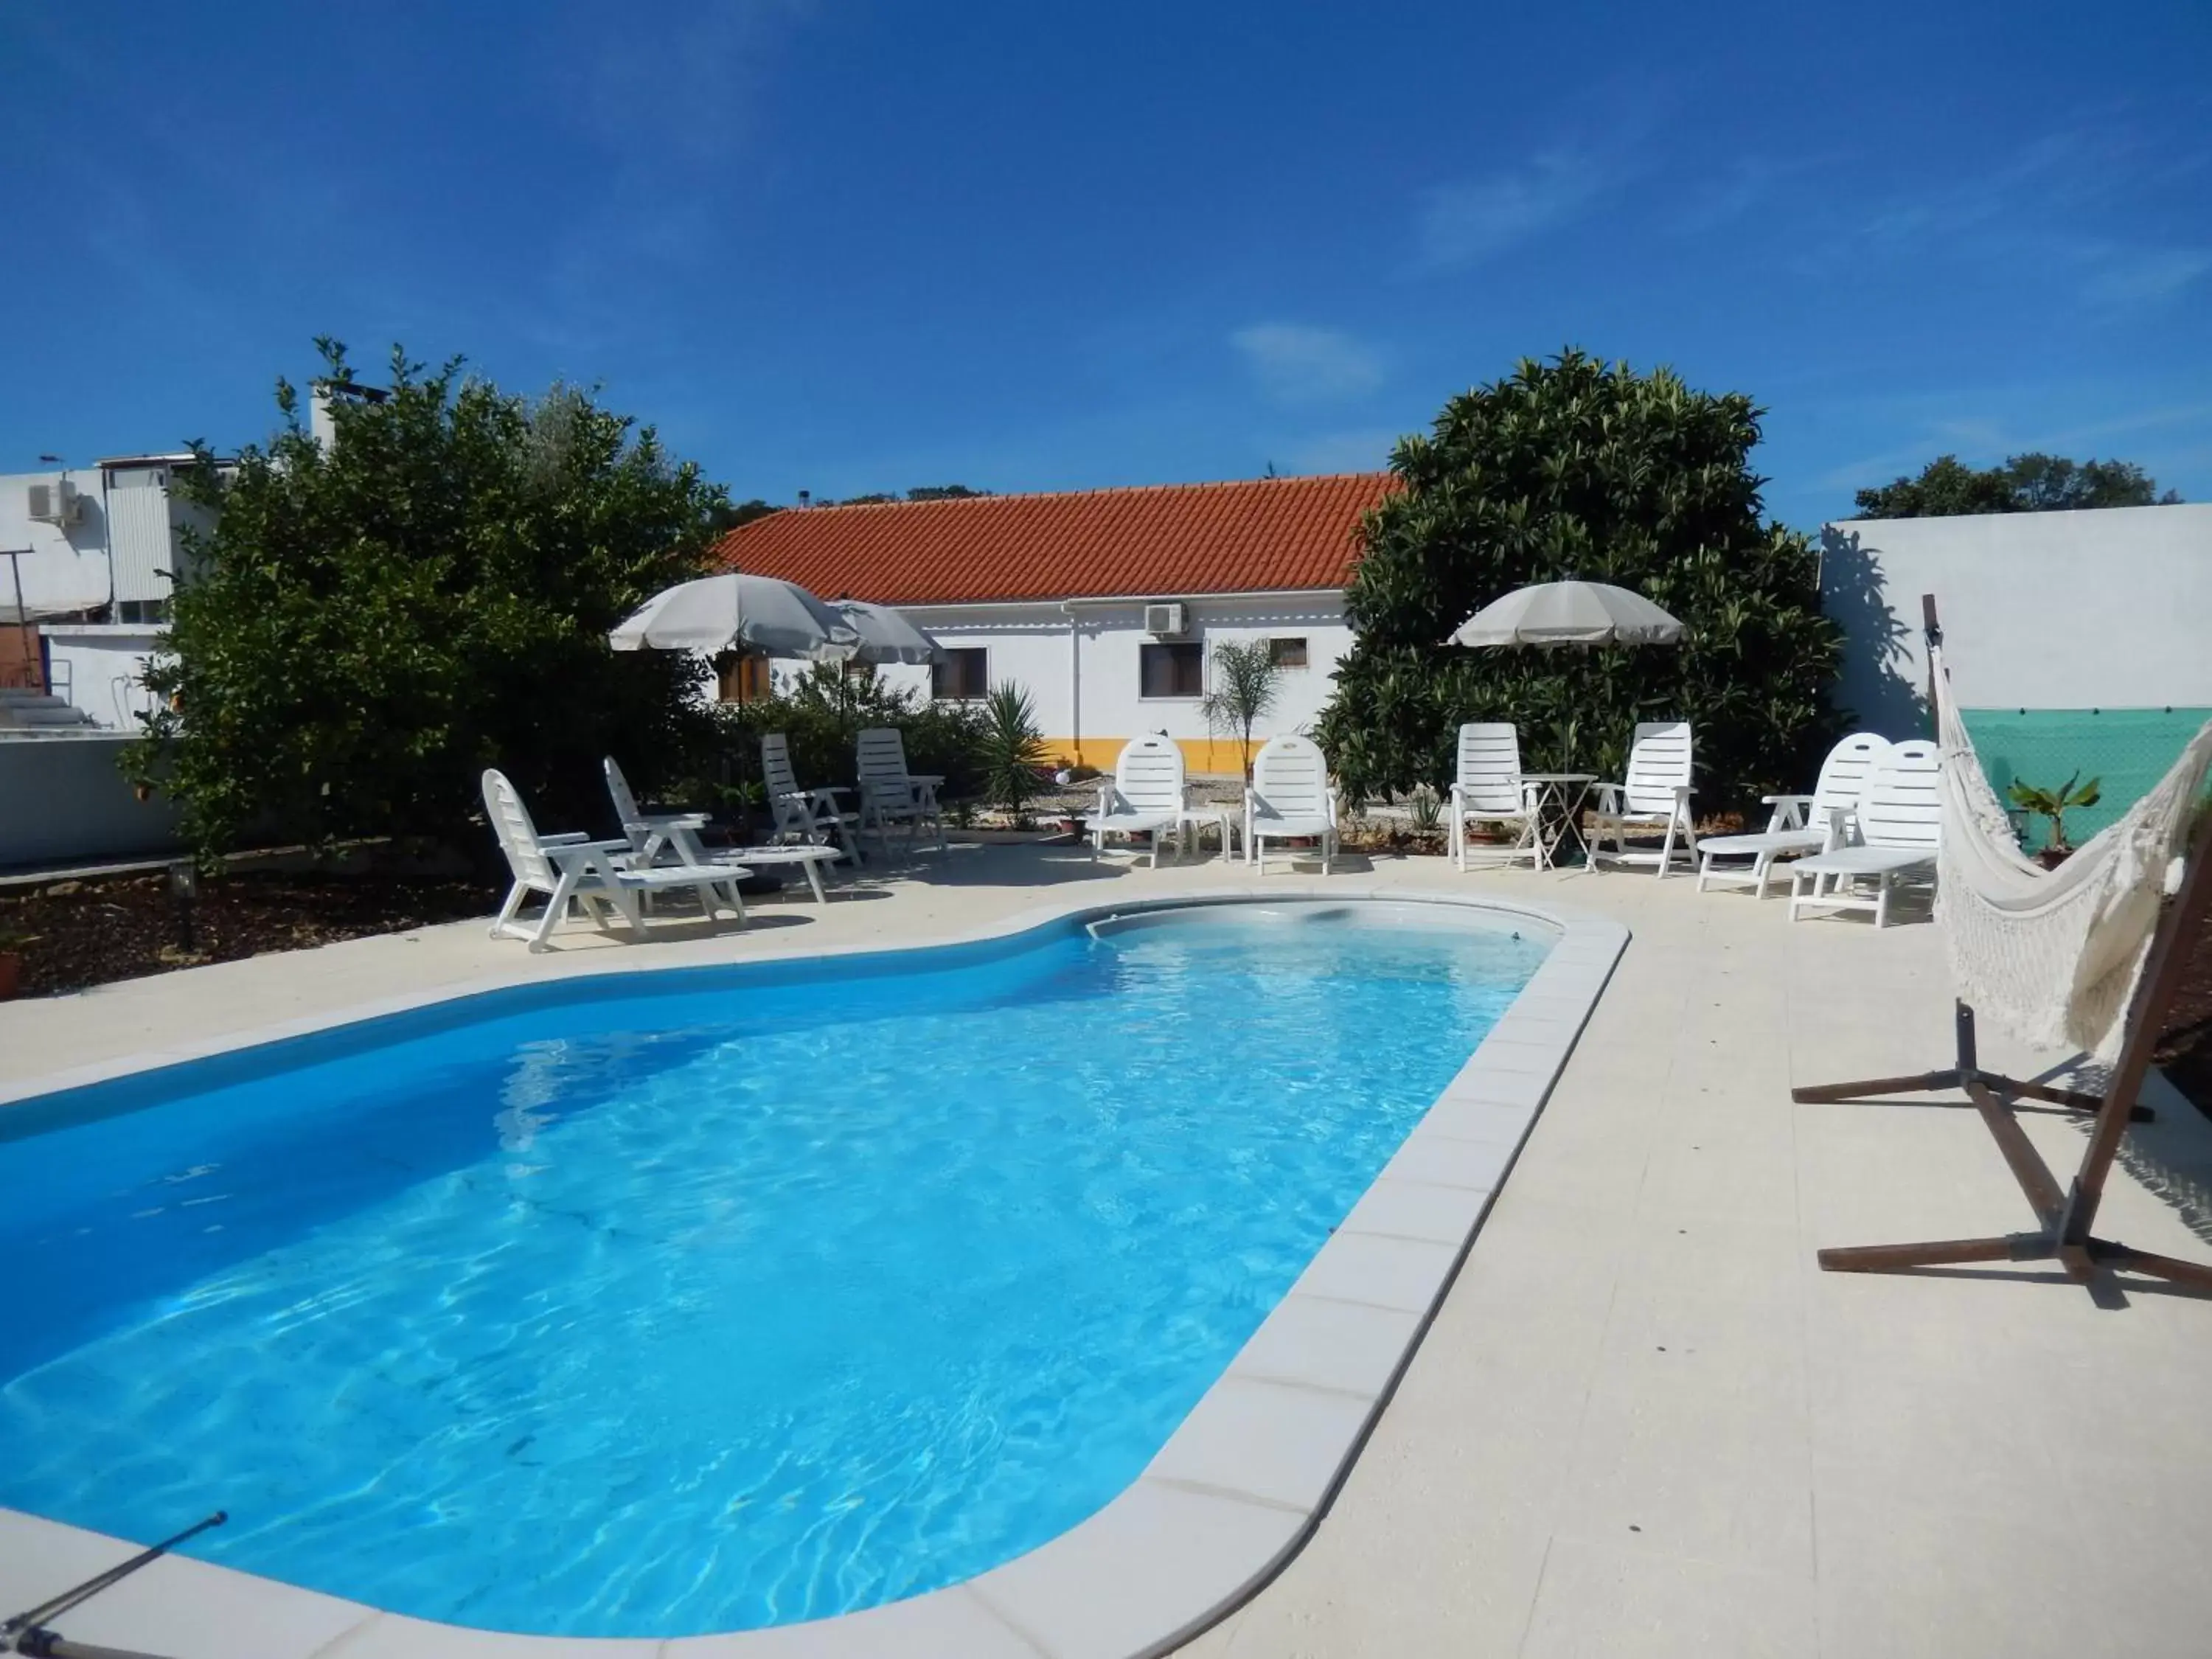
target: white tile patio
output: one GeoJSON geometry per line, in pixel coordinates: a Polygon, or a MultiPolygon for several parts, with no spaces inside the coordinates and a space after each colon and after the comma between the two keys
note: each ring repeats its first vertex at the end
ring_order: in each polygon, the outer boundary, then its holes
{"type": "MultiPolygon", "coordinates": [[[[2201,1655],[2212,1648],[2212,1586],[2199,1565],[2212,1515],[2212,1304],[2146,1287],[2109,1310],[2041,1267],[1898,1279],[1820,1274],[1815,1246],[1974,1235],[2030,1224],[2018,1193],[1974,1114],[1935,1105],[1794,1107],[1790,1084],[1921,1069],[1948,1055],[1950,1014],[1939,939],[1929,927],[1784,920],[1784,905],[1637,873],[1454,872],[1440,860],[1386,860],[1337,877],[1346,888],[1437,887],[1601,910],[1635,936],[1415,1356],[1315,1535],[1249,1601],[1182,1650],[1206,1659],[1371,1655],[2201,1655]]],[[[468,924],[204,969],[0,1009],[0,1085],[466,981],[792,953],[870,939],[896,946],[968,931],[1064,893],[1091,902],[1249,879],[1214,862],[1148,872],[1050,850],[957,850],[831,905],[763,903],[750,931],[628,950],[583,934],[535,958],[468,924]]],[[[2153,1250],[2212,1258],[2195,1205],[2212,1185],[2212,1127],[2167,1091],[2113,1179],[2104,1231],[2153,1250]]],[[[1159,1527],[1164,1571],[1226,1516],[1209,1552],[1257,1571],[1290,1536],[1259,1506],[1153,1482],[1093,1528],[1159,1527]]],[[[1115,1587],[1081,1581],[1082,1528],[1036,1556],[1030,1592],[993,1610],[1041,1651],[1110,1651],[1115,1587]]],[[[1365,1249],[1437,1252],[1438,1210],[1490,1183],[1437,1141],[1434,1180],[1409,1161],[1390,1175],[1431,1191],[1377,1195],[1356,1226],[1365,1249]]],[[[1249,1356],[1255,1389],[1293,1384],[1328,1359],[1335,1320],[1404,1320],[1302,1286],[1316,1310],[1279,1357],[1249,1356]]],[[[379,1636],[319,1599],[299,1604],[303,1626],[329,1620],[338,1659],[379,1636]]],[[[54,1583],[0,1547],[0,1613],[54,1583]]],[[[2028,1132],[2062,1172],[2079,1156],[2077,1126],[2038,1114],[2028,1132]]],[[[1985,1030],[1985,1056],[2017,1070],[2040,1067],[1985,1030]]],[[[117,1640],[130,1626],[121,1604],[82,1636],[117,1640]]],[[[1358,1369],[1321,1383],[1357,1396],[1375,1383],[1358,1369]]],[[[213,1655],[182,1620],[167,1652],[213,1655]]]]}

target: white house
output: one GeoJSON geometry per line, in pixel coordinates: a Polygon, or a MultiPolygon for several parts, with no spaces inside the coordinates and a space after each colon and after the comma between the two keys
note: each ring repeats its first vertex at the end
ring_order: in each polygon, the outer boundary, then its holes
{"type": "Polygon", "coordinates": [[[81,724],[116,730],[132,729],[149,697],[141,680],[166,623],[174,574],[185,555],[184,529],[207,524],[201,509],[179,497],[174,488],[178,471],[196,464],[191,453],[116,456],[84,467],[0,477],[0,688],[45,692],[79,712],[81,724]]]}
{"type": "MultiPolygon", "coordinates": [[[[1335,665],[1352,643],[1343,606],[1360,517],[1394,487],[1389,474],[1374,473],[783,510],[729,532],[716,550],[726,567],[791,580],[826,599],[850,597],[895,605],[939,639],[947,658],[932,667],[883,669],[885,677],[942,699],[979,699],[990,686],[1016,681],[1030,693],[1048,745],[1060,758],[1107,769],[1130,737],[1160,732],[1179,741],[1194,771],[1239,771],[1235,737],[1211,730],[1200,708],[1215,642],[1267,639],[1281,666],[1276,710],[1255,730],[1255,739],[1309,726],[1329,696],[1335,665]]],[[[753,663],[725,679],[726,696],[763,674],[795,672],[753,663]]]]}

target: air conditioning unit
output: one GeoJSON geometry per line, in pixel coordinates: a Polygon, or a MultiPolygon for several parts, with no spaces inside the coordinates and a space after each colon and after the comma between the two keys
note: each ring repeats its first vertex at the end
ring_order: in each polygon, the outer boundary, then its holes
{"type": "Polygon", "coordinates": [[[82,520],[82,501],[74,483],[65,479],[50,483],[43,483],[30,484],[27,490],[27,515],[31,521],[60,526],[75,526],[82,520]]]}
{"type": "Polygon", "coordinates": [[[1144,631],[1155,636],[1170,637],[1183,635],[1188,629],[1186,605],[1179,603],[1148,604],[1145,608],[1144,631]]]}

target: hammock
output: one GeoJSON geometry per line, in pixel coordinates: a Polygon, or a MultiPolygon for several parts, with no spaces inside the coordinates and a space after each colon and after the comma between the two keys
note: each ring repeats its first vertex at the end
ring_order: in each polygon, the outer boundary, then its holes
{"type": "Polygon", "coordinates": [[[2122,1044],[2129,1002],[2159,920],[2161,900],[2174,890],[2192,815],[2212,767],[2212,720],[2196,734],[2159,785],[2052,871],[2021,853],[2010,821],[1990,787],[1951,695],[1940,644],[1930,651],[1943,758],[1936,919],[1944,933],[1956,995],[2027,1043],[2045,1048],[2079,1048],[2108,1062],[2122,1044]]]}

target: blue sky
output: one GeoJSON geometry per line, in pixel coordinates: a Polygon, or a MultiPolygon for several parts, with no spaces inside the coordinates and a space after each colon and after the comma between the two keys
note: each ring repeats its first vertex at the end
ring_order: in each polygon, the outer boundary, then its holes
{"type": "Polygon", "coordinates": [[[955,480],[1002,491],[1374,467],[1451,394],[1570,343],[1761,401],[1771,510],[1805,526],[1848,512],[1850,493],[1949,450],[1981,463],[2028,447],[2135,459],[2193,500],[2212,500],[2212,5],[1471,6],[735,3],[715,7],[228,6],[197,17],[16,0],[0,13],[0,187],[10,226],[1,262],[0,472],[204,438],[229,447],[266,433],[273,377],[313,372],[313,336],[336,334],[371,371],[397,339],[420,359],[457,354],[510,388],[592,382],[742,496],[835,495],[955,480]]]}

